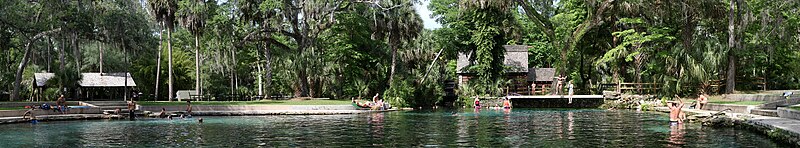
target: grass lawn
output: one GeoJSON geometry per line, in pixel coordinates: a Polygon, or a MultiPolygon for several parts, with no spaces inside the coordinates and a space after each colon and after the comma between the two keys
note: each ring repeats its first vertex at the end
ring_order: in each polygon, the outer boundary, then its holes
{"type": "MultiPolygon", "coordinates": [[[[264,100],[262,101],[192,101],[192,105],[350,105],[352,101],[348,100],[304,100],[300,101],[280,100],[264,100]]],[[[147,106],[169,106],[182,105],[186,105],[186,102],[181,102],[175,101],[171,102],[161,101],[142,101],[137,103],[140,105],[147,106]]]]}
{"type": "Polygon", "coordinates": [[[791,109],[800,111],[800,106],[790,106],[789,108],[791,109]]]}
{"type": "Polygon", "coordinates": [[[714,104],[720,104],[739,105],[760,105],[766,103],[765,101],[744,101],[726,100],[721,98],[723,97],[719,96],[709,96],[709,101],[707,102],[714,104]]]}
{"type": "Polygon", "coordinates": [[[23,107],[0,107],[0,110],[25,110],[25,108],[23,107]]]}

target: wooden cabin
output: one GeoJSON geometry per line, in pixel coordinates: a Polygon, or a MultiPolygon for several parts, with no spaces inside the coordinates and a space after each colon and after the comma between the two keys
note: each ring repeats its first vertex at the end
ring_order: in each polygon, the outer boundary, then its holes
{"type": "MultiPolygon", "coordinates": [[[[504,63],[507,68],[505,74],[507,75],[504,77],[512,81],[508,88],[508,93],[526,94],[530,93],[529,89],[528,76],[529,71],[528,64],[528,46],[522,45],[504,45],[503,47],[506,49],[504,63]]],[[[476,78],[477,73],[466,71],[467,67],[475,64],[475,52],[470,52],[466,53],[460,52],[458,56],[457,67],[457,73],[458,77],[457,84],[460,85],[466,84],[470,79],[476,78]]]]}

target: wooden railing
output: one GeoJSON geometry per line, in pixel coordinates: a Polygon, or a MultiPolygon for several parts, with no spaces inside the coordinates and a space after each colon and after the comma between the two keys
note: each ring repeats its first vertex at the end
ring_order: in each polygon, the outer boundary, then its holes
{"type": "Polygon", "coordinates": [[[655,94],[659,92],[661,88],[659,83],[629,83],[619,82],[617,83],[609,83],[599,84],[598,89],[599,92],[606,91],[614,91],[620,93],[626,93],[647,94],[655,94]]]}

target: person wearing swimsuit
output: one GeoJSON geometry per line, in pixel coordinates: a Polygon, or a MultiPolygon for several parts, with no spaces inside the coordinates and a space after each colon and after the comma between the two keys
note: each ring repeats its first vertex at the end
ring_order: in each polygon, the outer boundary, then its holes
{"type": "Polygon", "coordinates": [[[481,107],[480,103],[480,99],[476,96],[475,98],[474,105],[475,108],[480,108],[481,107]]]}
{"type": "Polygon", "coordinates": [[[682,112],[681,108],[682,109],[684,105],[684,104],[681,98],[677,95],[675,95],[679,102],[677,103],[674,102],[668,103],[668,106],[670,110],[670,126],[674,126],[682,123],[680,116],[682,112]]]}
{"type": "Polygon", "coordinates": [[[510,101],[510,100],[507,96],[503,102],[503,108],[506,109],[510,109],[512,107],[510,101]]]}

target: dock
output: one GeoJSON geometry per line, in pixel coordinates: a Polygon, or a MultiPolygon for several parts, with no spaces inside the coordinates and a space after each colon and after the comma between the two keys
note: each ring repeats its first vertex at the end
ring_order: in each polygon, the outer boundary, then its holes
{"type": "Polygon", "coordinates": [[[572,103],[569,102],[569,95],[536,95],[534,96],[528,95],[524,96],[507,96],[512,102],[514,107],[527,108],[596,108],[600,106],[604,103],[604,99],[603,95],[572,95],[572,103]]]}

